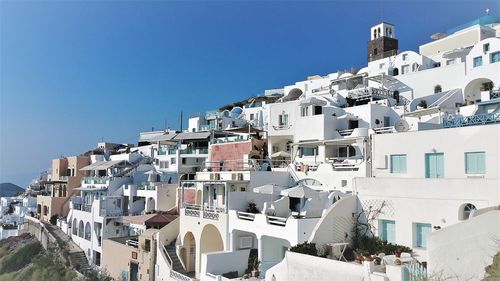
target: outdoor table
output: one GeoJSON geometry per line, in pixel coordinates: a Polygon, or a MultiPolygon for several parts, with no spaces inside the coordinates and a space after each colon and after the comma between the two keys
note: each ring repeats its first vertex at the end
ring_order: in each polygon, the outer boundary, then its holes
{"type": "Polygon", "coordinates": [[[343,259],[343,260],[347,262],[346,258],[344,257],[344,253],[346,249],[349,244],[350,243],[345,242],[342,242],[338,243],[330,243],[327,245],[331,246],[333,255],[334,251],[336,248],[339,249],[340,254],[338,258],[339,261],[343,259]]]}

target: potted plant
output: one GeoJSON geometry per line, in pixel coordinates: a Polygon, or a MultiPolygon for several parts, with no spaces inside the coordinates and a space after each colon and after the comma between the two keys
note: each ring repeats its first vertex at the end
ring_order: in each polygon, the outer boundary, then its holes
{"type": "Polygon", "coordinates": [[[359,256],[356,256],[355,260],[353,261],[357,264],[362,264],[363,259],[359,256]]]}
{"type": "Polygon", "coordinates": [[[427,108],[427,104],[426,100],[421,100],[417,106],[420,108],[425,109],[427,108]]]}
{"type": "Polygon", "coordinates": [[[257,203],[251,202],[248,203],[247,211],[248,213],[252,213],[255,214],[260,213],[260,212],[257,207],[256,204],[257,203]]]}
{"type": "Polygon", "coordinates": [[[253,277],[258,277],[260,273],[259,271],[259,267],[261,262],[256,256],[255,258],[252,262],[252,270],[251,272],[253,277]]]}

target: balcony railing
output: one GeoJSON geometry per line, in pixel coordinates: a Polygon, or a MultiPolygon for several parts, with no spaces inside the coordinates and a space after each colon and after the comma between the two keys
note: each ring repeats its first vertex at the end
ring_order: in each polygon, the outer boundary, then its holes
{"type": "Polygon", "coordinates": [[[443,127],[446,128],[462,127],[467,126],[482,125],[496,123],[500,122],[500,112],[495,112],[492,113],[479,114],[465,117],[461,117],[449,119],[443,119],[443,127]]]}
{"type": "Polygon", "coordinates": [[[286,130],[290,128],[292,126],[289,124],[283,124],[279,125],[274,125],[272,126],[274,130],[286,130]]]}
{"type": "Polygon", "coordinates": [[[160,147],[158,150],[158,155],[175,155],[176,153],[177,148],[176,150],[176,148],[166,147],[160,147]]]}
{"type": "Polygon", "coordinates": [[[180,154],[208,154],[208,147],[204,147],[200,148],[189,148],[180,150],[180,154]]]}
{"type": "Polygon", "coordinates": [[[123,215],[123,213],[121,209],[109,210],[111,209],[100,209],[100,213],[99,213],[101,217],[119,217],[123,215]]]}
{"type": "Polygon", "coordinates": [[[282,168],[287,167],[291,160],[272,160],[270,163],[268,160],[260,159],[250,159],[248,160],[236,160],[214,161],[206,161],[203,166],[208,171],[220,172],[221,171],[261,171],[266,170],[265,165],[268,165],[272,168],[282,168]]]}
{"type": "Polygon", "coordinates": [[[110,178],[111,177],[104,176],[106,177],[85,177],[84,179],[84,183],[87,184],[107,184],[107,183],[110,178]]]}

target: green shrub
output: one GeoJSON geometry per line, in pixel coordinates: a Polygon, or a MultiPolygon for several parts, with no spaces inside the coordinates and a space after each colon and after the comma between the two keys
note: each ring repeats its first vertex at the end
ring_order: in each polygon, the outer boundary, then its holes
{"type": "Polygon", "coordinates": [[[315,256],[319,256],[317,248],[315,243],[308,243],[307,241],[300,244],[298,244],[290,248],[290,251],[305,254],[315,256]]]}
{"type": "Polygon", "coordinates": [[[32,259],[36,256],[42,251],[42,247],[40,243],[29,243],[13,253],[4,257],[0,263],[0,274],[16,271],[24,267],[28,264],[31,263],[32,259]]]}
{"type": "Polygon", "coordinates": [[[368,236],[360,236],[354,241],[355,247],[355,252],[360,255],[367,253],[372,255],[374,254],[383,253],[388,254],[392,254],[396,252],[407,252],[411,253],[412,249],[405,246],[389,243],[375,236],[370,237],[368,236]]]}

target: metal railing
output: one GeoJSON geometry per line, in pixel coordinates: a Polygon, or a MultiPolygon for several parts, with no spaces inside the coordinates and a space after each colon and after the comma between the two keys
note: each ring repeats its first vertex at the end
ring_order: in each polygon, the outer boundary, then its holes
{"type": "Polygon", "coordinates": [[[492,90],[490,93],[490,100],[493,99],[495,99],[500,98],[500,90],[492,90]]]}
{"type": "Polygon", "coordinates": [[[182,149],[180,150],[180,154],[208,154],[208,147],[203,147],[201,148],[192,148],[182,149]]]}
{"type": "Polygon", "coordinates": [[[237,214],[238,219],[246,220],[250,221],[254,221],[255,217],[255,214],[253,213],[242,212],[238,211],[237,214]]]}
{"type": "Polygon", "coordinates": [[[286,224],[287,218],[272,216],[267,216],[267,220],[268,224],[271,224],[281,226],[286,226],[286,224]]]}
{"type": "Polygon", "coordinates": [[[269,161],[268,159],[250,159],[248,160],[236,160],[214,161],[207,161],[202,165],[207,171],[211,172],[232,171],[262,171],[265,167],[265,165],[269,165],[272,168],[283,168],[287,167],[291,160],[273,160],[269,161]]]}
{"type": "Polygon", "coordinates": [[[450,119],[443,119],[443,127],[446,128],[462,127],[467,126],[482,125],[496,123],[500,122],[500,112],[496,112],[492,113],[479,114],[470,116],[454,118],[450,119]]]}
{"type": "Polygon", "coordinates": [[[285,130],[289,129],[292,125],[291,124],[288,124],[284,125],[274,125],[272,126],[274,130],[285,130]]]}

